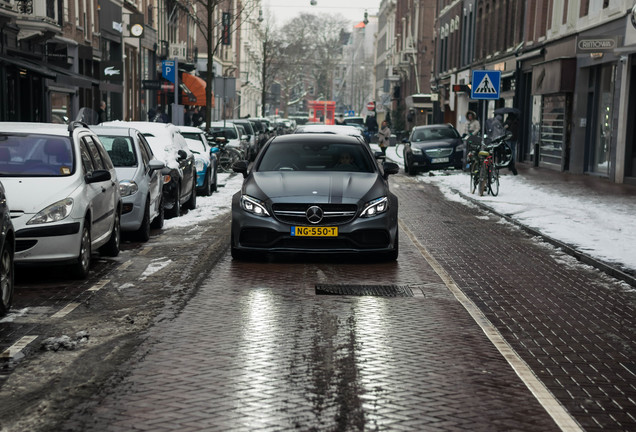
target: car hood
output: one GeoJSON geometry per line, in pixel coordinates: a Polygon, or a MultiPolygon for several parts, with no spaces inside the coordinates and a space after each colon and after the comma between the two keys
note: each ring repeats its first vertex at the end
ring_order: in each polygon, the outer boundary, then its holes
{"type": "Polygon", "coordinates": [[[274,202],[301,202],[324,203],[356,203],[361,200],[367,200],[388,194],[382,178],[375,173],[325,172],[295,172],[255,172],[250,175],[244,185],[243,192],[257,198],[274,202]]]}
{"type": "Polygon", "coordinates": [[[424,141],[420,142],[414,141],[410,143],[412,147],[415,147],[420,149],[443,148],[453,148],[462,142],[458,139],[441,139],[439,140],[424,141]]]}
{"type": "Polygon", "coordinates": [[[48,177],[31,178],[27,177],[15,178],[3,177],[2,182],[5,188],[8,206],[11,212],[23,212],[29,214],[38,212],[50,205],[71,195],[79,185],[75,176],[69,177],[58,177],[54,178],[48,177]]]}

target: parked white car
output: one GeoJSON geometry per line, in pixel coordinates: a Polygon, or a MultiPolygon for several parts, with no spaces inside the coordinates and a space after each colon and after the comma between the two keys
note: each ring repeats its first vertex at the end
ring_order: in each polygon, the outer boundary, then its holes
{"type": "MultiPolygon", "coordinates": [[[[215,138],[220,137],[224,137],[227,141],[227,146],[232,147],[240,151],[245,159],[248,154],[248,146],[247,137],[241,135],[236,125],[230,121],[219,121],[210,123],[209,131],[211,136],[215,138]]],[[[205,125],[201,125],[200,128],[205,129],[205,125]]]]}
{"type": "Polygon", "coordinates": [[[218,148],[212,148],[207,140],[205,132],[196,127],[188,126],[176,126],[184,137],[189,148],[194,153],[197,175],[197,191],[200,195],[207,196],[211,195],[213,191],[217,191],[217,179],[218,161],[215,153],[218,152],[218,148]]]}
{"type": "Polygon", "coordinates": [[[82,279],[88,275],[93,251],[98,249],[103,255],[116,256],[120,252],[120,221],[122,205],[116,171],[109,156],[95,133],[80,124],[10,123],[0,123],[0,170],[16,235],[15,264],[70,264],[75,275],[82,279]]]}
{"type": "Polygon", "coordinates": [[[164,212],[162,200],[163,178],[161,171],[166,164],[155,157],[150,147],[142,133],[135,129],[110,126],[90,126],[99,137],[110,157],[116,170],[123,203],[121,221],[121,228],[123,232],[132,232],[138,240],[145,242],[149,240],[151,228],[159,229],[163,226],[164,218],[164,212]]]}

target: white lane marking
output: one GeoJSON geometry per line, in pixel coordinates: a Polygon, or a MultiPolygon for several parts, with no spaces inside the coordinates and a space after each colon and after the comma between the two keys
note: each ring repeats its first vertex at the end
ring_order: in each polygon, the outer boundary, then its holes
{"type": "Polygon", "coordinates": [[[472,301],[461,291],[452,278],[435,259],[401,220],[399,220],[399,227],[406,232],[412,243],[417,247],[421,254],[440,277],[451,292],[462,305],[510,365],[538,401],[558,425],[562,431],[573,432],[582,430],[578,423],[536,376],[525,362],[505,340],[501,334],[472,301]]]}
{"type": "Polygon", "coordinates": [[[109,280],[111,279],[103,279],[95,284],[91,287],[86,290],[88,291],[98,291],[111,281],[109,280]]]}
{"type": "Polygon", "coordinates": [[[82,303],[71,302],[73,303],[70,303],[62,309],[51,316],[50,318],[59,318],[63,317],[67,315],[79,306],[82,303]]]}
{"type": "Polygon", "coordinates": [[[0,358],[6,359],[7,358],[13,358],[19,353],[28,345],[35,340],[39,336],[32,335],[28,335],[21,338],[15,343],[0,354],[0,358]]]}
{"type": "Polygon", "coordinates": [[[128,260],[118,267],[120,268],[116,269],[120,271],[123,270],[124,270],[131,266],[133,263],[133,261],[132,260],[128,260]]]}

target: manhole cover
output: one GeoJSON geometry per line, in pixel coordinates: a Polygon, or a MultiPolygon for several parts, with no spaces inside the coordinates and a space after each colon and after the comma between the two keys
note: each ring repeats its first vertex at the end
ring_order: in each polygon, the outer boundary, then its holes
{"type": "Polygon", "coordinates": [[[316,284],[315,289],[317,295],[339,295],[362,296],[396,297],[414,297],[414,293],[408,286],[390,285],[361,285],[339,284],[316,284]]]}

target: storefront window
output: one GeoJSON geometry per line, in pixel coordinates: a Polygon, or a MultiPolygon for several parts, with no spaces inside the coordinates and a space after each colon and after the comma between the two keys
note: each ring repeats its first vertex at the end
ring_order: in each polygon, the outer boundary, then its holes
{"type": "Polygon", "coordinates": [[[562,94],[544,96],[543,101],[540,134],[540,150],[539,154],[540,160],[540,165],[560,169],[563,156],[563,149],[566,136],[565,131],[566,120],[565,116],[566,112],[566,96],[562,94]]]}
{"type": "Polygon", "coordinates": [[[599,84],[598,110],[596,114],[597,118],[594,140],[592,160],[592,171],[600,174],[609,175],[611,149],[612,127],[611,123],[612,119],[613,89],[612,79],[614,67],[613,65],[604,65],[601,70],[599,84]]]}

